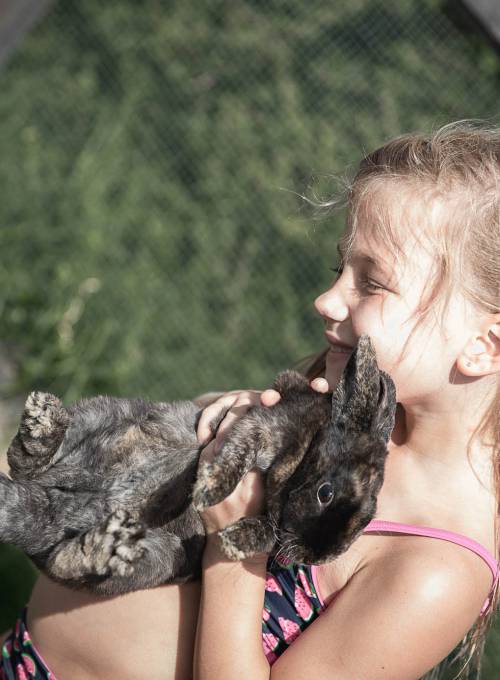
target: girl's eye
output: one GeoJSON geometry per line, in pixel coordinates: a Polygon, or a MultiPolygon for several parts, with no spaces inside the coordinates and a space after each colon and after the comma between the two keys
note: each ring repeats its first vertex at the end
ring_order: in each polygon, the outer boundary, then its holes
{"type": "Polygon", "coordinates": [[[321,484],[317,491],[317,499],[321,505],[328,505],[332,501],[333,497],[333,488],[331,483],[327,482],[321,484]]]}
{"type": "Polygon", "coordinates": [[[371,280],[364,277],[361,277],[361,282],[364,287],[366,291],[372,290],[370,291],[384,290],[383,287],[376,284],[371,281],[371,280]]]}
{"type": "MultiPolygon", "coordinates": [[[[366,276],[359,276],[359,283],[366,292],[371,295],[378,292],[385,290],[387,290],[382,286],[366,276]]],[[[330,271],[335,272],[336,276],[337,275],[335,280],[339,279],[344,269],[343,265],[338,265],[338,267],[330,267],[330,271]]]]}

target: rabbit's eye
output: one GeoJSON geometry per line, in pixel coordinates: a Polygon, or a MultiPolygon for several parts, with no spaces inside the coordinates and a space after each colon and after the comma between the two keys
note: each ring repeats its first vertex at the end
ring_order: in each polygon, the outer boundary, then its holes
{"type": "Polygon", "coordinates": [[[333,498],[333,488],[331,483],[325,482],[319,488],[317,492],[317,496],[318,500],[322,505],[326,505],[330,503],[333,498]]]}

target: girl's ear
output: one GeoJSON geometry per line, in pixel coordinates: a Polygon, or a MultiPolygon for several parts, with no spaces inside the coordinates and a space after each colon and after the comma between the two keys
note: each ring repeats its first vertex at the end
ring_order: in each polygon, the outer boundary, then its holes
{"type": "Polygon", "coordinates": [[[489,323],[480,334],[474,334],[470,339],[457,359],[457,367],[464,376],[477,377],[496,373],[500,371],[500,314],[494,315],[497,320],[495,323],[489,323]]]}

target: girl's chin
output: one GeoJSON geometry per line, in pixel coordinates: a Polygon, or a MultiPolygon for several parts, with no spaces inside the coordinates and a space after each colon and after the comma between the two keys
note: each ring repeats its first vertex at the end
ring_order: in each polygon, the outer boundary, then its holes
{"type": "Polygon", "coordinates": [[[325,378],[329,384],[330,390],[334,388],[338,382],[352,352],[338,353],[330,351],[326,354],[325,371],[325,378]]]}

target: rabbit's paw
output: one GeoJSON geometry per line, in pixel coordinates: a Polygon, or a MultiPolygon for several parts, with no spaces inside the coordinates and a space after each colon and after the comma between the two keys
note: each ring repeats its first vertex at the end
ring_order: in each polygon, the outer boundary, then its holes
{"type": "Polygon", "coordinates": [[[197,511],[201,511],[220,502],[224,499],[225,495],[221,493],[218,477],[220,473],[220,467],[214,463],[206,462],[200,464],[198,468],[197,479],[194,486],[192,496],[193,505],[197,511]]]}
{"type": "Polygon", "coordinates": [[[37,439],[50,436],[56,427],[60,424],[62,403],[58,398],[51,394],[38,391],[33,391],[29,395],[26,401],[24,410],[23,423],[24,429],[33,439],[37,439]]]}
{"type": "Polygon", "coordinates": [[[98,530],[98,535],[94,537],[93,552],[95,560],[93,565],[97,574],[103,575],[108,574],[123,576],[130,576],[134,571],[134,563],[144,555],[145,549],[143,538],[145,534],[145,529],[141,522],[134,520],[126,510],[119,509],[111,514],[102,528],[98,530]]]}
{"type": "Polygon", "coordinates": [[[222,551],[230,559],[236,561],[241,560],[262,553],[270,553],[275,543],[275,536],[265,517],[245,517],[219,531],[218,535],[222,551]]]}

